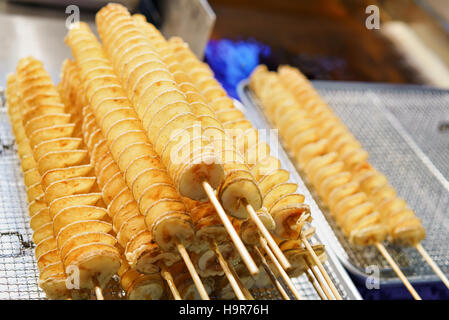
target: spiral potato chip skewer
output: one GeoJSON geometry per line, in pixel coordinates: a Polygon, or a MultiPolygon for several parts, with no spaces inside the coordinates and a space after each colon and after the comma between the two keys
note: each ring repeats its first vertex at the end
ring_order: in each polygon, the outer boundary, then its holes
{"type": "Polygon", "coordinates": [[[85,24],[80,24],[80,28],[70,30],[66,40],[73,51],[85,89],[86,95],[93,109],[97,122],[100,126],[109,147],[111,154],[124,176],[126,183],[136,199],[140,210],[145,215],[145,222],[159,246],[166,251],[175,250],[177,241],[188,247],[193,239],[193,231],[190,218],[187,214],[184,205],[147,137],[135,112],[123,91],[117,78],[104,54],[101,46],[85,24]],[[91,48],[87,51],[83,44],[91,48]]]}
{"type": "Polygon", "coordinates": [[[97,13],[96,18],[99,33],[106,50],[111,59],[129,99],[135,107],[136,112],[156,152],[160,157],[175,185],[180,194],[195,200],[207,200],[207,195],[201,184],[206,180],[212,188],[217,188],[225,178],[222,164],[209,140],[204,135],[196,117],[182,92],[177,86],[171,74],[149,41],[136,26],[128,11],[122,5],[110,4],[103,8],[97,13]]]}
{"type": "Polygon", "coordinates": [[[136,25],[125,7],[115,4],[108,4],[97,13],[96,18],[99,33],[106,50],[112,61],[114,68],[119,75],[128,97],[133,104],[145,131],[161,159],[180,194],[193,200],[205,201],[208,197],[213,203],[222,222],[243,259],[254,275],[258,272],[257,267],[232,226],[224,210],[216,197],[214,189],[221,185],[224,179],[224,171],[220,156],[204,133],[199,120],[188,103],[183,92],[179,89],[171,74],[154,49],[150,42],[136,25]]]}
{"type": "MultiPolygon", "coordinates": [[[[258,66],[250,77],[250,85],[262,103],[267,113],[277,126],[282,128],[280,133],[298,160],[298,165],[306,174],[308,179],[315,188],[344,234],[354,243],[365,245],[375,245],[391,266],[415,299],[421,299],[406,277],[381,243],[386,238],[388,230],[385,223],[384,208],[380,208],[367,191],[374,181],[381,182],[380,175],[371,175],[378,178],[364,184],[361,183],[371,168],[366,160],[368,155],[347,129],[313,90],[309,84],[303,88],[298,89],[298,85],[305,80],[304,76],[291,80],[296,86],[294,90],[290,82],[284,86],[280,76],[273,72],[269,72],[265,66],[258,66]],[[294,94],[285,87],[290,87],[294,94]]],[[[284,82],[293,74],[283,68],[284,82]]],[[[387,195],[391,188],[385,188],[382,194],[387,195]]],[[[396,201],[392,207],[397,206],[402,201],[396,201]]]]}
{"type": "Polygon", "coordinates": [[[257,185],[252,176],[248,167],[245,163],[245,159],[241,155],[235,148],[233,142],[226,133],[222,125],[209,105],[206,100],[192,82],[189,75],[183,71],[182,67],[177,61],[172,47],[165,39],[155,27],[145,21],[143,16],[134,15],[132,20],[136,21],[136,25],[140,27],[145,31],[145,35],[149,38],[155,49],[172,74],[177,85],[184,94],[194,113],[199,119],[205,134],[214,145],[217,152],[222,154],[222,160],[226,179],[218,191],[218,195],[225,210],[236,218],[247,218],[248,216],[244,203],[250,204],[256,210],[260,208],[262,204],[262,198],[257,185]]]}
{"type": "Polygon", "coordinates": [[[89,176],[92,168],[86,161],[85,150],[79,148],[80,140],[71,136],[74,126],[70,121],[70,117],[64,111],[64,106],[61,102],[59,95],[46,72],[42,67],[42,63],[32,58],[27,58],[19,61],[17,72],[19,82],[19,91],[24,102],[22,110],[24,127],[29,140],[41,179],[40,184],[44,195],[43,199],[48,205],[48,211],[51,222],[47,224],[55,239],[51,250],[43,251],[51,248],[44,245],[39,246],[39,242],[34,238],[39,247],[39,260],[44,264],[62,262],[64,269],[70,266],[77,267],[80,289],[92,289],[96,286],[103,287],[119,267],[119,260],[118,253],[114,246],[116,240],[109,232],[108,222],[104,220],[106,211],[99,200],[98,193],[95,193],[95,178],[89,176]],[[50,113],[46,106],[56,106],[60,109],[52,108],[50,113]]]}
{"type": "MultiPolygon", "coordinates": [[[[37,165],[34,160],[31,148],[22,123],[22,117],[20,107],[20,101],[17,90],[17,77],[14,73],[7,77],[6,99],[7,98],[8,113],[18,149],[18,153],[21,160],[32,158],[32,164],[23,171],[25,187],[27,188],[41,182],[41,177],[37,169],[37,165]]],[[[39,260],[44,254],[57,248],[56,244],[56,240],[53,234],[51,218],[48,211],[48,207],[44,200],[40,205],[40,209],[30,210],[30,225],[33,231],[33,241],[36,245],[35,252],[36,260],[39,260]]],[[[65,299],[71,296],[69,291],[66,286],[66,276],[61,259],[52,263],[42,264],[38,264],[39,274],[39,285],[50,299],[65,299]]],[[[39,199],[44,197],[43,192],[33,199],[28,199],[28,204],[38,203],[39,199]]]]}
{"type": "Polygon", "coordinates": [[[339,157],[344,163],[346,168],[354,175],[354,179],[359,183],[360,187],[379,212],[384,223],[388,230],[389,237],[394,241],[410,245],[421,241],[426,235],[420,221],[408,207],[404,201],[396,196],[394,189],[388,183],[387,178],[371,166],[367,161],[368,155],[358,142],[319,96],[310,84],[298,70],[287,66],[280,66],[279,71],[279,78],[285,87],[289,89],[316,123],[322,122],[325,132],[321,138],[327,139],[328,144],[327,149],[338,153],[339,157]]]}
{"type": "MultiPolygon", "coordinates": [[[[153,261],[161,258],[162,254],[157,245],[148,236],[149,232],[144,225],[141,231],[137,231],[134,235],[123,236],[126,228],[122,228],[123,222],[117,223],[114,218],[116,214],[126,215],[137,210],[137,206],[131,194],[123,202],[123,206],[115,205],[121,209],[118,213],[112,211],[108,197],[113,191],[108,191],[103,189],[111,177],[114,177],[118,169],[112,162],[112,158],[105,145],[104,138],[90,120],[94,117],[86,103],[76,65],[72,60],[64,60],[62,69],[61,94],[65,96],[65,103],[73,116],[77,116],[81,124],[81,132],[83,133],[84,143],[88,149],[91,160],[94,165],[97,182],[102,192],[103,199],[108,206],[108,214],[112,217],[114,235],[118,235],[116,230],[120,231],[118,239],[127,250],[120,249],[121,259],[121,265],[117,273],[120,278],[120,283],[126,294],[126,298],[132,300],[152,300],[164,298],[166,294],[166,287],[163,280],[158,272],[159,268],[153,261]],[[127,262],[128,258],[134,265],[134,271],[127,262]],[[127,260],[126,250],[130,253],[127,260]]],[[[166,252],[162,255],[166,258],[164,263],[179,260],[179,256],[166,252]]]]}
{"type": "MultiPolygon", "coordinates": [[[[293,125],[296,129],[296,137],[301,137],[294,141],[303,147],[300,159],[302,159],[301,166],[323,200],[329,207],[332,214],[345,235],[349,237],[352,242],[359,244],[370,244],[383,240],[387,232],[381,223],[380,215],[374,210],[374,206],[360,189],[359,185],[355,182],[351,173],[347,171],[347,167],[335,151],[328,152],[326,147],[328,140],[326,138],[313,144],[319,135],[317,133],[311,138],[301,138],[305,136],[315,127],[307,125],[302,126],[299,117],[289,126],[276,122],[288,118],[283,116],[288,113],[298,113],[304,116],[298,108],[294,97],[284,89],[276,75],[269,72],[263,67],[258,67],[253,73],[251,79],[251,87],[257,94],[267,112],[280,129],[280,134],[287,140],[286,133],[293,125]]],[[[323,137],[331,137],[330,133],[323,137]]],[[[331,132],[333,127],[329,126],[331,132]]]]}

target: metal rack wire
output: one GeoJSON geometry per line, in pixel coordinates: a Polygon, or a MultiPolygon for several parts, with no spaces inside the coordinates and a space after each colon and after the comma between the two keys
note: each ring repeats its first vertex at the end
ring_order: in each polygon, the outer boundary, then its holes
{"type": "MultiPolygon", "coordinates": [[[[45,295],[38,285],[38,272],[34,252],[34,245],[32,241],[32,231],[29,226],[29,221],[25,189],[18,156],[15,149],[14,140],[5,107],[2,102],[0,106],[0,212],[0,299],[45,299],[45,295]]],[[[356,299],[360,298],[358,293],[334,255],[331,253],[324,266],[338,290],[344,299],[356,299]]],[[[303,299],[321,299],[305,274],[292,280],[303,299]]],[[[274,287],[266,287],[251,290],[253,296],[257,299],[281,299],[280,295],[274,287]]],[[[117,281],[114,281],[104,293],[106,299],[122,299],[122,293],[117,281]]],[[[315,237],[312,243],[320,240],[315,237]]],[[[2,97],[0,91],[0,101],[2,97]]]]}
{"type": "MultiPolygon", "coordinates": [[[[388,177],[391,184],[396,188],[398,195],[406,200],[409,205],[418,215],[427,231],[426,239],[421,243],[445,274],[449,274],[449,132],[442,129],[442,125],[449,119],[448,105],[449,99],[449,91],[416,86],[369,85],[356,83],[338,83],[323,81],[314,81],[314,86],[370,154],[370,162],[388,177]]],[[[365,269],[373,264],[380,268],[382,282],[400,282],[395,274],[374,247],[361,247],[352,245],[340,231],[322,203],[318,199],[318,204],[333,232],[328,238],[328,242],[348,269],[359,276],[366,277],[365,269]]],[[[438,279],[416,250],[388,244],[387,248],[410,281],[438,281],[438,279]]],[[[258,113],[262,113],[259,103],[248,87],[247,81],[241,83],[239,93],[249,108],[258,113]]]]}

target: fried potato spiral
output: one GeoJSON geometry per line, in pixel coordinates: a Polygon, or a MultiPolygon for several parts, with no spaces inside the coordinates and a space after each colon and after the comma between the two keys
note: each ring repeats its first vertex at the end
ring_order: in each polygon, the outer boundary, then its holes
{"type": "Polygon", "coordinates": [[[304,172],[322,200],[329,208],[331,213],[342,230],[353,242],[360,244],[368,244],[381,241],[388,235],[393,240],[411,244],[421,240],[425,234],[419,220],[413,216],[403,201],[397,198],[393,189],[388,183],[385,177],[368,163],[368,154],[346,127],[321,98],[304,76],[296,69],[286,66],[280,66],[278,74],[270,72],[263,66],[258,66],[251,76],[251,87],[261,101],[267,113],[280,130],[280,134],[297,160],[298,165],[304,172]],[[397,220],[391,216],[395,210],[397,220]],[[379,204],[384,203],[384,208],[379,204]]]}
{"type": "Polygon", "coordinates": [[[155,152],[159,155],[180,194],[195,200],[206,200],[207,196],[202,185],[205,180],[214,188],[218,187],[224,179],[224,172],[222,164],[211,143],[205,136],[197,118],[187,101],[184,94],[178,87],[172,75],[157,53],[148,39],[136,25],[129,13],[122,5],[110,4],[100,10],[95,17],[101,39],[125,90],[128,97],[132,103],[145,131],[154,147],[155,152]]]}
{"type": "MultiPolygon", "coordinates": [[[[42,206],[39,210],[36,201],[29,211],[33,213],[33,226],[40,221],[50,221],[45,223],[45,231],[32,238],[37,245],[38,265],[41,272],[41,278],[47,276],[57,268],[64,271],[70,266],[75,266],[79,272],[79,285],[81,289],[91,289],[96,285],[104,286],[116,271],[120,264],[118,252],[115,247],[116,239],[109,233],[110,225],[107,220],[107,213],[96,190],[95,178],[91,176],[92,168],[86,157],[86,150],[82,150],[80,138],[73,137],[74,124],[70,122],[70,115],[66,113],[58,93],[40,62],[32,58],[20,59],[17,69],[18,89],[22,102],[22,122],[32,150],[36,168],[41,177],[40,181],[28,189],[28,196],[35,195],[42,206]],[[45,203],[47,206],[48,218],[43,213],[45,203]]],[[[45,288],[53,298],[52,292],[54,284],[45,288]]],[[[41,286],[45,287],[46,283],[41,281],[41,286]]]]}
{"type": "MultiPolygon", "coordinates": [[[[299,154],[297,157],[299,165],[304,171],[308,178],[330,210],[344,234],[350,238],[354,243],[367,244],[383,240],[386,232],[380,220],[380,215],[375,211],[372,203],[368,201],[366,195],[359,189],[359,185],[353,181],[353,177],[345,163],[341,158],[339,153],[328,149],[334,126],[328,126],[328,132],[321,127],[322,119],[318,120],[314,119],[315,109],[309,113],[302,110],[292,94],[283,86],[277,74],[273,72],[269,72],[265,66],[258,66],[251,76],[250,86],[262,103],[266,112],[279,128],[282,137],[295,155],[299,154]],[[291,135],[294,126],[295,132],[291,135]],[[325,135],[322,139],[321,134],[325,135]]],[[[316,112],[320,115],[329,114],[327,109],[322,112],[316,112]]],[[[336,130],[338,136],[341,132],[340,130],[336,130]]],[[[334,127],[340,129],[341,125],[334,127]]]]}
{"type": "Polygon", "coordinates": [[[279,77],[283,85],[290,90],[301,104],[308,114],[313,114],[316,121],[322,123],[323,138],[328,140],[328,150],[338,153],[339,158],[343,161],[346,169],[354,175],[354,179],[359,183],[361,189],[367,196],[369,201],[373,203],[387,229],[390,240],[406,245],[412,245],[421,241],[425,236],[425,230],[420,220],[407,205],[404,200],[398,197],[394,189],[388,182],[387,178],[372,166],[368,161],[368,154],[326,104],[307,80],[298,70],[287,66],[280,66],[279,71],[279,77]]]}
{"type": "MultiPolygon", "coordinates": [[[[7,84],[6,93],[8,114],[17,145],[18,153],[22,163],[26,159],[32,159],[32,162],[23,173],[24,177],[24,184],[27,189],[32,186],[38,184],[40,185],[41,177],[37,169],[37,165],[34,159],[30,145],[23,126],[20,101],[20,97],[18,96],[17,77],[14,73],[7,77],[7,84]]],[[[35,254],[37,260],[47,253],[57,250],[56,240],[53,234],[51,217],[49,216],[48,207],[43,199],[44,195],[43,191],[33,198],[28,197],[30,219],[30,225],[33,231],[33,241],[36,245],[35,254]]],[[[66,287],[66,276],[62,262],[57,256],[53,262],[38,264],[39,274],[39,284],[49,298],[54,299],[65,299],[71,296],[66,287]]]]}
{"type": "Polygon", "coordinates": [[[190,218],[180,197],[159,157],[155,152],[152,145],[149,141],[140,121],[125,93],[107,58],[104,53],[100,44],[86,24],[80,24],[79,28],[70,30],[66,40],[75,56],[88,101],[92,107],[96,121],[100,127],[112,156],[124,177],[127,185],[145,218],[145,222],[154,239],[163,250],[174,251],[178,241],[182,243],[187,247],[191,244],[194,234],[190,218]]]}
{"type": "Polygon", "coordinates": [[[152,25],[146,22],[145,18],[140,15],[134,15],[133,19],[138,27],[145,31],[145,34],[153,45],[155,49],[156,53],[160,55],[161,59],[167,66],[180,90],[183,92],[194,113],[200,121],[205,135],[212,143],[217,153],[221,154],[221,162],[223,166],[225,174],[225,180],[219,189],[218,195],[225,210],[230,214],[236,218],[245,219],[249,217],[244,203],[251,204],[256,211],[262,206],[262,197],[257,185],[252,176],[248,167],[245,163],[245,159],[241,155],[236,149],[232,140],[226,133],[224,128],[205,98],[199,91],[194,84],[188,73],[184,72],[181,65],[177,62],[173,45],[167,42],[157,29],[152,25]]]}

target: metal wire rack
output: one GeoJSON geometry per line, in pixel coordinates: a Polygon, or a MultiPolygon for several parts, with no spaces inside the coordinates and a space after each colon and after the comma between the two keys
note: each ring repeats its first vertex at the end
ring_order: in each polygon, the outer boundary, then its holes
{"type": "MultiPolygon", "coordinates": [[[[449,130],[445,129],[449,122],[449,91],[417,86],[399,86],[321,81],[314,81],[314,86],[370,154],[370,162],[388,177],[391,184],[396,188],[398,195],[405,199],[421,220],[428,234],[422,244],[445,274],[449,273],[449,130]]],[[[345,266],[353,273],[366,278],[368,267],[375,265],[380,268],[381,282],[386,283],[395,283],[399,280],[375,247],[363,247],[352,245],[340,231],[322,203],[314,196],[333,232],[327,233],[327,242],[334,250],[345,266]]],[[[413,282],[439,281],[437,277],[415,249],[387,244],[387,248],[398,263],[406,276],[413,282]]],[[[248,81],[240,83],[239,92],[240,96],[251,112],[263,114],[260,103],[248,87],[248,81]]],[[[263,116],[265,123],[270,125],[269,120],[263,116]]]]}
{"type": "MultiPolygon", "coordinates": [[[[38,272],[34,252],[34,245],[32,241],[32,231],[29,226],[29,221],[25,188],[18,158],[14,144],[14,140],[1,91],[0,92],[0,129],[0,268],[0,299],[46,299],[45,295],[38,285],[38,272]]],[[[329,257],[324,266],[338,290],[344,299],[359,299],[360,296],[338,260],[333,254],[329,253],[329,257]]],[[[305,275],[292,279],[302,298],[307,299],[321,299],[305,275]]],[[[280,295],[274,287],[253,289],[252,293],[256,299],[281,299],[280,295]]],[[[108,289],[103,292],[106,299],[120,299],[124,296],[116,279],[110,285],[108,289]]],[[[313,241],[320,242],[318,238],[314,238],[313,241]]]]}

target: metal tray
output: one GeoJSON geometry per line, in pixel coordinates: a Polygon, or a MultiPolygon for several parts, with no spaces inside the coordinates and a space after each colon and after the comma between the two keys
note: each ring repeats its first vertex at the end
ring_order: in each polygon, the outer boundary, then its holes
{"type": "MultiPolygon", "coordinates": [[[[449,130],[449,91],[419,86],[353,83],[348,82],[313,81],[313,85],[348,127],[369,153],[371,163],[388,177],[390,182],[418,215],[427,231],[427,235],[422,244],[446,275],[449,274],[449,130]]],[[[375,247],[363,247],[350,244],[347,238],[343,236],[324,206],[316,195],[317,205],[320,209],[313,212],[325,244],[333,250],[348,270],[353,274],[364,279],[370,274],[370,266],[374,265],[380,267],[380,279],[382,284],[393,284],[401,282],[375,247]]],[[[412,283],[440,281],[414,248],[407,248],[386,244],[387,248],[412,283]]],[[[248,79],[239,84],[238,93],[249,114],[253,114],[261,127],[274,127],[270,120],[266,118],[257,97],[248,87],[248,79]]],[[[309,185],[312,194],[317,195],[309,185]]],[[[296,161],[290,161],[291,167],[296,161]]]]}
{"type": "MultiPolygon", "coordinates": [[[[14,140],[6,110],[2,102],[0,109],[0,236],[0,299],[45,299],[45,295],[38,285],[38,272],[34,252],[34,245],[32,241],[32,231],[29,226],[29,221],[26,196],[19,160],[15,149],[14,140]]],[[[340,262],[333,253],[328,251],[328,259],[324,266],[344,299],[362,299],[340,262]]],[[[305,275],[292,279],[303,299],[320,299],[305,275]]],[[[253,295],[259,299],[281,299],[280,294],[272,287],[252,290],[253,295]]],[[[120,292],[116,290],[106,297],[116,299],[121,297],[120,292]]],[[[318,236],[312,240],[321,242],[318,236]]],[[[0,100],[3,95],[0,91],[0,100]]]]}

